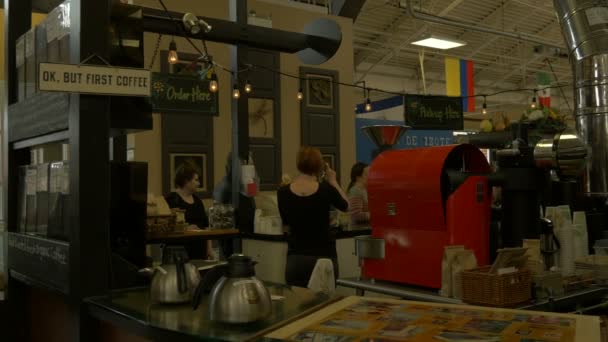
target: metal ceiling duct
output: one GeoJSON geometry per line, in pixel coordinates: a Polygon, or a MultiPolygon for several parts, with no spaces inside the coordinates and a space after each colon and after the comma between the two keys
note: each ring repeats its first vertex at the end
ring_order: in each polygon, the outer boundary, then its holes
{"type": "Polygon", "coordinates": [[[590,157],[588,158],[584,181],[585,193],[590,196],[597,196],[608,197],[608,1],[588,0],[554,0],[554,6],[557,13],[569,53],[575,81],[574,88],[576,107],[575,115],[577,131],[586,144],[590,147],[590,157]]]}

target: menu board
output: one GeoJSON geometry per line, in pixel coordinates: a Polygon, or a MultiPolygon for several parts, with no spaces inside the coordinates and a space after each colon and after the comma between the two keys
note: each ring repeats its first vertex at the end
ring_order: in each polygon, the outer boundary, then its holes
{"type": "Polygon", "coordinates": [[[268,337],[283,338],[293,341],[321,341],[325,342],[334,341],[346,342],[365,341],[486,341],[540,342],[557,341],[599,341],[599,319],[596,326],[597,339],[593,338],[594,334],[593,328],[586,331],[577,331],[578,321],[576,316],[512,310],[507,310],[460,305],[448,305],[360,298],[320,319],[304,319],[299,322],[307,321],[311,323],[290,330],[286,328],[277,331],[279,335],[272,334],[268,337]],[[583,340],[576,334],[587,334],[583,340]],[[280,337],[280,333],[288,335],[280,337]]]}
{"type": "Polygon", "coordinates": [[[215,116],[219,114],[218,92],[209,92],[209,80],[203,79],[197,75],[168,74],[164,73],[152,73],[152,85],[151,100],[154,111],[165,113],[194,113],[215,116]]]}
{"type": "Polygon", "coordinates": [[[405,124],[415,129],[434,130],[462,130],[464,126],[464,121],[462,105],[462,101],[460,97],[437,96],[411,95],[406,95],[404,101],[405,124]]]}

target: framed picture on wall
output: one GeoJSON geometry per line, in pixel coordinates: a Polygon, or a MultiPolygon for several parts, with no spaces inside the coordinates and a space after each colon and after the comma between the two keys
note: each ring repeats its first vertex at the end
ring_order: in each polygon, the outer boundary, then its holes
{"type": "Polygon", "coordinates": [[[207,191],[207,155],[203,153],[170,153],[170,171],[171,191],[175,191],[175,186],[174,181],[177,170],[181,167],[185,165],[189,165],[194,168],[197,172],[199,176],[200,187],[196,190],[199,192],[203,192],[207,191]]]}
{"type": "Polygon", "coordinates": [[[274,138],[274,100],[265,98],[248,98],[249,124],[249,136],[252,138],[266,138],[270,139],[274,138]]]}
{"type": "Polygon", "coordinates": [[[333,109],[334,105],[333,92],[333,77],[328,75],[310,74],[306,74],[306,106],[311,107],[324,108],[333,109]]]}

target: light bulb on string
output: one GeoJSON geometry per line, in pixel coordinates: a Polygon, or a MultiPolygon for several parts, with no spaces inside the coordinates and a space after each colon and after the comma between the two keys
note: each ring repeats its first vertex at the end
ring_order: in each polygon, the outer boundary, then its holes
{"type": "Polygon", "coordinates": [[[239,99],[240,97],[240,92],[238,88],[237,84],[234,84],[232,93],[232,97],[235,99],[239,99]]]}
{"type": "Polygon", "coordinates": [[[370,93],[369,89],[364,88],[364,94],[366,94],[366,100],[364,108],[366,112],[370,112],[372,109],[372,104],[370,98],[370,93]]]}
{"type": "Polygon", "coordinates": [[[534,93],[531,104],[530,105],[531,108],[533,109],[537,108],[536,97],[536,90],[534,90],[534,93]]]}
{"type": "Polygon", "coordinates": [[[214,93],[218,91],[218,80],[217,75],[214,70],[211,75],[210,83],[209,84],[209,88],[210,92],[214,93]]]}
{"type": "Polygon", "coordinates": [[[173,65],[174,64],[178,63],[179,59],[177,51],[176,43],[173,38],[169,45],[168,62],[168,63],[173,65]]]}
{"type": "Polygon", "coordinates": [[[251,93],[252,89],[252,86],[249,80],[247,80],[246,85],[245,83],[244,89],[247,94],[251,93]]]}
{"type": "Polygon", "coordinates": [[[370,112],[372,109],[372,104],[370,99],[368,97],[365,104],[365,110],[366,112],[370,112]]]}
{"type": "Polygon", "coordinates": [[[299,101],[303,100],[304,97],[303,90],[304,89],[300,88],[297,94],[297,98],[299,101]]]}
{"type": "Polygon", "coordinates": [[[484,101],[482,107],[482,114],[485,115],[487,114],[487,109],[486,98],[484,95],[484,101]]]}

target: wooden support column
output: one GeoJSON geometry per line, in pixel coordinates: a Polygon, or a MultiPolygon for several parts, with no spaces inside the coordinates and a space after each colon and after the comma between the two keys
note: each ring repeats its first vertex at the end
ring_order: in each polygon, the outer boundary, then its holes
{"type": "MultiPolygon", "coordinates": [[[[106,293],[109,288],[110,243],[109,236],[109,190],[110,186],[109,151],[109,128],[110,124],[109,97],[102,96],[71,94],[70,99],[69,122],[69,138],[71,150],[70,173],[70,225],[70,307],[73,319],[71,329],[73,341],[94,341],[94,337],[96,320],[90,319],[83,310],[82,299],[87,297],[106,293]]],[[[110,12],[111,0],[71,0],[71,10],[70,63],[77,64],[95,53],[108,61],[110,48],[109,43],[110,12]]],[[[94,58],[89,62],[103,64],[100,60],[94,58]]]]}
{"type": "MultiPolygon", "coordinates": [[[[8,120],[8,105],[17,102],[17,80],[15,45],[18,37],[25,33],[31,26],[32,0],[4,0],[4,8],[5,24],[4,28],[5,42],[4,48],[5,54],[5,87],[4,94],[5,98],[2,125],[2,163],[4,210],[7,230],[13,230],[17,223],[17,216],[8,213],[17,211],[17,185],[18,173],[16,168],[8,168],[15,163],[22,157],[9,152],[10,147],[7,134],[8,120]]],[[[27,289],[26,285],[12,278],[7,273],[8,281],[7,293],[9,318],[7,334],[5,338],[9,341],[25,341],[28,336],[28,327],[23,323],[27,321],[27,308],[24,299],[26,297],[27,289]]]]}

